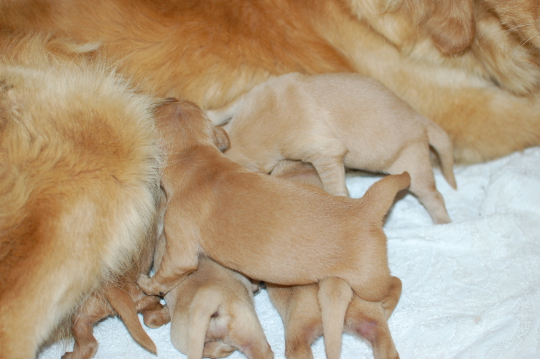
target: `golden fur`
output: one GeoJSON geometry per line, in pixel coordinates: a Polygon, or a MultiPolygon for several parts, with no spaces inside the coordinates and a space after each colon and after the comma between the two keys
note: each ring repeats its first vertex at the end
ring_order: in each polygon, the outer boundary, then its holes
{"type": "Polygon", "coordinates": [[[161,0],[0,0],[0,26],[4,28],[50,32],[85,42],[102,42],[101,51],[119,63],[121,71],[134,77],[151,94],[190,99],[206,110],[224,106],[269,77],[295,71],[309,74],[354,71],[377,79],[425,116],[442,126],[453,141],[457,162],[470,162],[487,160],[540,143],[540,82],[538,22],[538,5],[535,0],[446,0],[442,1],[422,0],[161,0]]]}
{"type": "Polygon", "coordinates": [[[419,114],[385,87],[373,79],[357,74],[346,73],[313,75],[308,76],[297,73],[290,73],[269,80],[256,86],[236,103],[230,122],[223,127],[229,135],[231,146],[225,153],[227,157],[248,168],[268,174],[282,160],[298,160],[310,163],[315,167],[323,183],[323,187],[329,194],[347,196],[348,192],[345,182],[345,168],[392,174],[399,174],[406,171],[411,175],[410,191],[415,194],[428,211],[435,223],[447,223],[451,222],[442,196],[436,187],[430,159],[430,147],[438,153],[442,172],[450,186],[456,188],[453,166],[452,144],[446,133],[437,125],[419,114]]]}
{"type": "Polygon", "coordinates": [[[146,296],[135,283],[140,273],[149,274],[152,265],[157,238],[162,230],[162,220],[166,207],[166,199],[164,194],[161,190],[162,194],[158,208],[158,222],[155,229],[155,235],[149,235],[147,240],[143,242],[139,257],[124,274],[114,280],[106,282],[103,286],[94,291],[91,296],[82,303],[78,310],[71,318],[71,333],[75,341],[72,352],[66,352],[61,359],[90,359],[94,357],[99,344],[93,335],[93,327],[100,321],[111,316],[119,315],[132,336],[139,344],[152,353],[157,355],[157,349],[154,343],[141,326],[137,313],[142,313],[146,325],[152,328],[157,328],[169,322],[170,318],[168,309],[160,303],[160,298],[156,296],[146,296]]]}
{"type": "Polygon", "coordinates": [[[103,280],[111,279],[123,271],[138,255],[140,246],[153,226],[160,175],[161,151],[155,132],[152,114],[155,104],[151,98],[134,93],[129,84],[110,68],[97,61],[83,59],[77,52],[87,52],[92,49],[42,37],[19,37],[0,33],[0,325],[0,358],[34,358],[39,346],[45,341],[60,321],[70,314],[85,297],[103,280]]]}

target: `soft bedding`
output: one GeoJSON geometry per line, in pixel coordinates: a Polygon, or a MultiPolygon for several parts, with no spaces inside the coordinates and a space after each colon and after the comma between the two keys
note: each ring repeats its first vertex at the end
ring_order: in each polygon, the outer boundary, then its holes
{"type": "MultiPolygon", "coordinates": [[[[439,171],[435,170],[438,189],[443,193],[453,224],[433,225],[428,214],[415,198],[409,194],[398,200],[388,217],[385,228],[388,238],[390,270],[403,281],[403,295],[389,322],[391,332],[401,358],[430,359],[484,358],[495,359],[540,359],[540,148],[533,148],[491,162],[454,168],[459,190],[453,190],[444,180],[439,171]]],[[[132,359],[156,358],[135,343],[119,319],[110,318],[95,327],[95,335],[100,345],[95,359],[127,358],[132,359]]],[[[276,359],[284,358],[283,328],[279,316],[271,304],[265,291],[256,296],[256,309],[276,359]]],[[[179,359],[186,358],[171,345],[169,338],[170,324],[158,329],[145,328],[158,346],[158,358],[179,359]]],[[[352,336],[344,335],[342,359],[357,359],[372,358],[372,352],[365,342],[352,336]]],[[[347,178],[347,185],[352,197],[359,197],[378,177],[352,172],[347,178]]],[[[58,359],[67,350],[71,350],[71,344],[56,344],[42,351],[38,359],[58,359]]],[[[313,346],[315,359],[325,359],[323,342],[319,339],[313,346]]],[[[246,358],[239,352],[235,352],[230,359],[246,358]]]]}

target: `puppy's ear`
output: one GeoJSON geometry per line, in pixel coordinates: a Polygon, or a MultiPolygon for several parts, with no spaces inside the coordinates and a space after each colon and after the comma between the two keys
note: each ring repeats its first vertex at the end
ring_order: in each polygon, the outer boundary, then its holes
{"type": "Polygon", "coordinates": [[[214,132],[214,141],[217,147],[223,152],[229,148],[230,144],[229,136],[228,135],[224,129],[220,126],[216,126],[214,132]]]}
{"type": "Polygon", "coordinates": [[[435,3],[431,16],[428,17],[425,24],[427,30],[438,49],[445,54],[453,54],[461,52],[470,46],[476,35],[476,28],[473,5],[471,0],[453,0],[449,1],[441,1],[435,3]]]}

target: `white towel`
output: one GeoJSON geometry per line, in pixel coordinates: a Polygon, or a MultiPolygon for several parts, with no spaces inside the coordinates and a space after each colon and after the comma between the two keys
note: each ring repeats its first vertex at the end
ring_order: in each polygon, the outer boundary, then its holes
{"type": "MultiPolygon", "coordinates": [[[[401,359],[487,358],[492,359],[540,359],[540,148],[533,148],[492,162],[455,168],[458,190],[453,190],[436,169],[437,187],[443,195],[453,223],[446,225],[432,225],[429,215],[412,194],[407,195],[395,204],[385,225],[388,241],[390,270],[403,281],[403,295],[389,322],[391,332],[401,359]]],[[[95,359],[127,358],[132,359],[148,359],[157,358],[136,344],[119,319],[111,318],[96,326],[94,332],[100,346],[95,359]]],[[[281,320],[264,292],[255,297],[258,314],[276,359],[284,358],[284,333],[281,320]]],[[[169,325],[156,329],[145,328],[158,347],[158,358],[186,358],[171,345],[169,338],[169,325]]],[[[361,359],[373,357],[371,349],[364,341],[349,335],[344,335],[342,358],[361,359]]],[[[359,197],[378,177],[353,174],[348,176],[347,183],[352,197],[359,197]]],[[[39,359],[59,359],[69,346],[57,344],[41,352],[39,359]]],[[[323,341],[319,339],[313,346],[315,359],[325,358],[323,341]]],[[[229,357],[233,359],[246,358],[239,351],[229,357]]]]}

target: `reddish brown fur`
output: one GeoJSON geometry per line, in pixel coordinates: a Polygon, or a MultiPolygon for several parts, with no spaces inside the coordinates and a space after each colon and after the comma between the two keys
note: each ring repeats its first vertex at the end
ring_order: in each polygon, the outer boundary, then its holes
{"type": "MultiPolygon", "coordinates": [[[[308,359],[313,357],[310,346],[318,337],[324,334],[326,352],[338,352],[332,356],[327,354],[328,358],[334,357],[338,358],[341,345],[341,330],[365,338],[372,345],[375,359],[395,359],[399,357],[388,328],[387,320],[395,308],[401,295],[402,283],[397,277],[393,277],[391,288],[387,296],[380,303],[368,302],[354,295],[342,317],[337,313],[332,303],[325,303],[323,299],[336,294],[331,288],[315,285],[287,287],[267,283],[267,290],[271,300],[282,318],[285,328],[286,354],[287,359],[308,359]],[[330,328],[325,323],[325,315],[328,315],[335,328],[330,328]],[[339,327],[339,333],[334,332],[339,327]]],[[[272,175],[298,183],[303,183],[317,186],[322,188],[322,183],[315,169],[308,164],[291,161],[284,161],[273,170],[272,175]]]]}
{"type": "Polygon", "coordinates": [[[102,41],[102,51],[114,59],[121,59],[121,69],[141,82],[149,93],[191,99],[207,110],[222,107],[270,76],[296,71],[306,73],[355,71],[376,78],[426,117],[441,125],[453,140],[457,162],[470,162],[487,160],[540,143],[539,94],[540,74],[537,31],[538,7],[535,0],[514,0],[510,1],[480,0],[439,1],[421,0],[236,0],[227,1],[207,0],[91,0],[1,0],[0,5],[0,27],[37,31],[49,31],[82,41],[102,41]]]}
{"type": "Polygon", "coordinates": [[[407,173],[386,177],[372,186],[361,199],[332,196],[317,188],[299,185],[247,170],[226,158],[216,146],[221,142],[216,139],[226,135],[224,131],[213,126],[198,107],[185,101],[165,107],[158,118],[159,125],[169,150],[167,167],[164,171],[163,184],[168,200],[164,223],[167,245],[162,261],[153,277],[141,276],[137,282],[145,293],[165,295],[197,267],[197,256],[201,252],[223,265],[256,279],[287,285],[316,283],[325,278],[336,277],[345,280],[357,295],[367,300],[378,301],[388,293],[391,279],[387,263],[386,238],[382,229],[382,220],[392,203],[397,192],[409,186],[410,177],[407,173]]]}
{"type": "Polygon", "coordinates": [[[85,59],[78,52],[87,52],[89,48],[44,37],[19,37],[0,33],[0,274],[0,358],[34,358],[38,348],[52,332],[102,280],[113,279],[138,255],[139,247],[153,224],[160,173],[161,152],[155,132],[152,114],[155,104],[153,99],[135,94],[127,82],[115,74],[113,69],[97,61],[85,59]]]}

